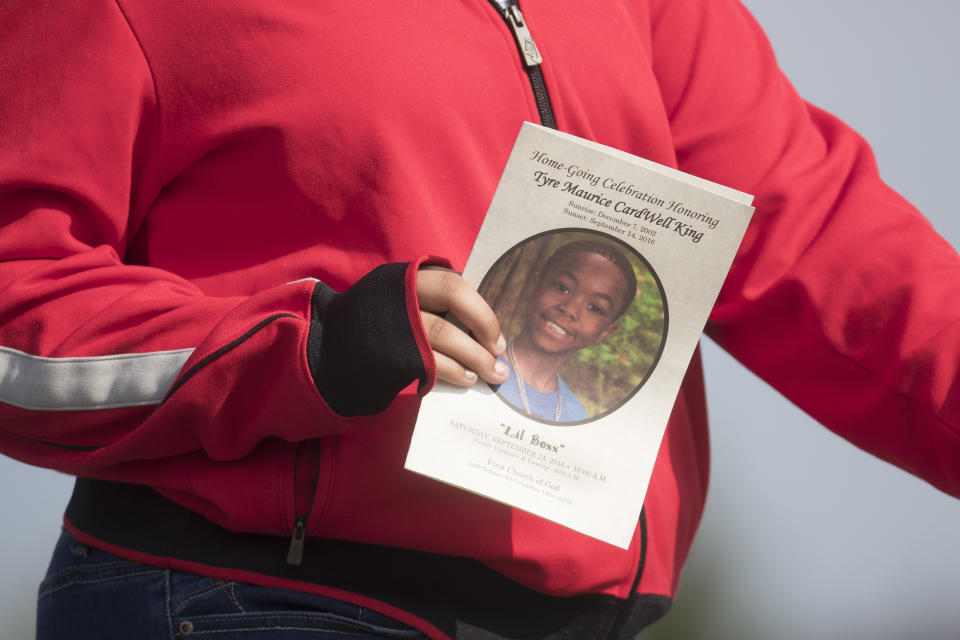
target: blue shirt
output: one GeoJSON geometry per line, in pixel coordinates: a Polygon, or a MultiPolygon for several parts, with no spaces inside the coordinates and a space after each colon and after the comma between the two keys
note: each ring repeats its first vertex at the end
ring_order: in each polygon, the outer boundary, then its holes
{"type": "MultiPolygon", "coordinates": [[[[573,422],[585,420],[589,417],[581,403],[562,379],[557,377],[558,386],[557,391],[549,393],[543,393],[524,382],[524,388],[531,413],[537,418],[552,422],[573,422]],[[555,420],[558,395],[561,403],[561,412],[559,420],[555,420]]],[[[520,411],[525,412],[518,388],[518,382],[511,364],[504,354],[497,359],[506,364],[510,371],[508,379],[499,386],[497,394],[520,411]]]]}

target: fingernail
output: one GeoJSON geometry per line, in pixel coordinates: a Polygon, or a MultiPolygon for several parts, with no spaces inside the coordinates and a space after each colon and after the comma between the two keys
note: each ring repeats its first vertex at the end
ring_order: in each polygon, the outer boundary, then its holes
{"type": "Polygon", "coordinates": [[[464,376],[468,383],[472,384],[476,382],[479,376],[474,372],[470,370],[466,370],[464,376]]]}
{"type": "Polygon", "coordinates": [[[495,349],[498,354],[502,353],[506,347],[506,341],[502,333],[498,338],[495,344],[495,349]]]}
{"type": "Polygon", "coordinates": [[[507,377],[509,373],[509,369],[508,369],[507,365],[499,361],[495,363],[494,369],[496,373],[499,377],[507,377]]]}

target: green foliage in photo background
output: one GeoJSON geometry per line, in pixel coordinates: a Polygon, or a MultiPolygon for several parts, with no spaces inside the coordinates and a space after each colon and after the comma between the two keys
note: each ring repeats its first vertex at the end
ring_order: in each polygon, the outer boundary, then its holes
{"type": "Polygon", "coordinates": [[[637,294],[627,310],[618,320],[618,329],[601,343],[578,351],[561,368],[560,375],[580,400],[591,418],[618,406],[644,379],[659,355],[665,329],[665,301],[654,276],[636,253],[604,234],[585,231],[561,231],[543,235],[516,247],[501,257],[481,283],[480,292],[496,313],[508,339],[521,333],[526,312],[526,303],[536,286],[536,276],[549,258],[560,246],[577,241],[600,241],[611,245],[625,255],[633,267],[638,283],[637,294]]]}

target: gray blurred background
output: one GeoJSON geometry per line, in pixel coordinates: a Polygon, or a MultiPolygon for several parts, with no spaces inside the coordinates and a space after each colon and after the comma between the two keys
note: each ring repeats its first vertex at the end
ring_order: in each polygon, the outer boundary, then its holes
{"type": "MultiPolygon", "coordinates": [[[[802,639],[943,640],[960,638],[960,502],[837,438],[805,416],[710,342],[704,340],[713,440],[713,468],[707,509],[671,615],[640,636],[644,640],[802,639]]],[[[767,31],[783,68],[804,97],[843,118],[872,142],[884,179],[921,209],[955,248],[960,246],[960,221],[947,195],[958,180],[960,91],[957,82],[960,45],[953,31],[960,22],[960,4],[952,0],[807,0],[801,3],[745,1],[767,31]]],[[[72,482],[68,477],[0,458],[0,640],[33,638],[36,589],[57,533],[72,482]]]]}

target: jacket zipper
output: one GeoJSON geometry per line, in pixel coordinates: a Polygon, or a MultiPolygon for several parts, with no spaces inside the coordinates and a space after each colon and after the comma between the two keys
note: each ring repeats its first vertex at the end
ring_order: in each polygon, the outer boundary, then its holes
{"type": "Polygon", "coordinates": [[[496,0],[490,0],[490,2],[509,26],[513,35],[525,68],[537,106],[542,126],[556,129],[556,122],[549,96],[540,66],[542,62],[542,58],[534,40],[528,29],[520,8],[517,4],[510,4],[506,9],[502,9],[496,0]]]}
{"type": "Polygon", "coordinates": [[[286,560],[287,564],[298,566],[302,561],[308,521],[314,505],[319,482],[321,445],[319,440],[311,440],[300,443],[297,448],[294,465],[294,503],[295,515],[292,534],[286,560]],[[311,468],[305,466],[300,458],[312,454],[311,468]],[[305,493],[309,498],[304,505],[303,498],[305,493]]]}
{"type": "Polygon", "coordinates": [[[621,631],[632,613],[634,608],[641,598],[637,592],[642,575],[643,577],[648,546],[648,536],[645,506],[642,506],[639,518],[640,538],[640,551],[636,573],[628,597],[622,601],[617,609],[612,623],[605,636],[606,640],[618,640],[621,636],[621,631]]]}
{"type": "MultiPolygon", "coordinates": [[[[506,21],[513,34],[526,70],[537,106],[542,125],[550,128],[557,129],[552,106],[540,67],[542,57],[527,27],[519,6],[512,2],[506,9],[502,9],[496,0],[489,1],[506,21]]],[[[638,598],[637,590],[644,571],[647,551],[647,526],[645,508],[642,508],[639,519],[640,533],[640,555],[630,594],[619,607],[607,637],[612,639],[617,637],[638,598]]]]}

